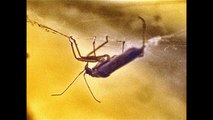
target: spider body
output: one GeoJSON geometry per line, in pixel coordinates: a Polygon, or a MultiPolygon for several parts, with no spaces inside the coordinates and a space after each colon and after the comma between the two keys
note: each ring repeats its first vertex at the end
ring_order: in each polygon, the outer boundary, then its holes
{"type": "Polygon", "coordinates": [[[135,47],[131,48],[127,50],[121,54],[120,55],[116,55],[112,57],[108,60],[105,60],[98,62],[96,66],[91,69],[90,69],[87,64],[85,67],[85,73],[88,74],[93,77],[103,77],[103,78],[107,77],[116,70],[120,68],[128,63],[132,61],[136,58],[140,56],[141,58],[143,55],[144,51],[144,47],[138,48],[133,48],[135,47]]]}

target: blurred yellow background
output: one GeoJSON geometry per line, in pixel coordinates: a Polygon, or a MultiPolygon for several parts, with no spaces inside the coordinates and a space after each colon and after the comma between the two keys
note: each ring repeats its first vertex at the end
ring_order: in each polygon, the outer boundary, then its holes
{"type": "MultiPolygon", "coordinates": [[[[73,55],[68,39],[62,36],[48,32],[41,28],[28,22],[27,27],[27,112],[28,120],[59,120],[82,119],[143,119],[186,120],[186,58],[185,47],[171,47],[165,50],[166,47],[175,45],[170,44],[165,47],[154,47],[150,53],[148,50],[144,57],[136,60],[126,65],[113,73],[107,78],[96,78],[86,75],[89,84],[94,94],[103,103],[97,103],[90,94],[82,76],[72,85],[64,95],[57,97],[50,96],[51,94],[60,92],[84,69],[85,63],[76,60],[73,55]]],[[[109,35],[109,44],[102,48],[97,54],[108,54],[111,56],[121,53],[121,43],[114,42],[117,40],[127,40],[125,48],[130,44],[141,40],[141,32],[142,28],[140,22],[137,18],[137,14],[145,18],[147,23],[147,34],[148,38],[154,37],[160,33],[159,35],[171,34],[186,28],[186,1],[181,0],[139,0],[131,2],[126,0],[122,1],[109,0],[104,2],[102,1],[88,1],[46,0],[27,0],[27,16],[31,19],[55,29],[67,35],[71,35],[76,39],[82,55],[85,55],[92,50],[92,44],[93,36],[97,36],[97,46],[105,41],[105,35],[109,35]],[[156,16],[160,16],[161,23],[166,31],[162,33],[162,29],[155,29],[154,23],[156,16]]],[[[185,43],[185,36],[181,40],[185,43]]],[[[95,64],[89,64],[91,68],[95,64]]]]}

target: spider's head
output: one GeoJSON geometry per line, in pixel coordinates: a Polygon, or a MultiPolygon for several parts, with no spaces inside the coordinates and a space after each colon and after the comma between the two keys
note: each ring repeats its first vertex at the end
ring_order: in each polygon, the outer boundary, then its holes
{"type": "Polygon", "coordinates": [[[85,69],[85,73],[91,75],[92,77],[93,73],[93,70],[88,67],[88,64],[86,64],[85,69]]]}
{"type": "Polygon", "coordinates": [[[88,67],[88,64],[86,64],[85,69],[85,73],[88,74],[93,77],[100,77],[100,73],[96,70],[98,69],[92,69],[88,67]]]}

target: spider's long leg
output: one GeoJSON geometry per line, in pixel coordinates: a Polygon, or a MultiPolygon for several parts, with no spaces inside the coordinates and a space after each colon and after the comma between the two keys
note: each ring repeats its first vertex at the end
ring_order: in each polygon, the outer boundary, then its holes
{"type": "MultiPolygon", "coordinates": [[[[91,54],[95,53],[95,51],[96,51],[105,45],[104,45],[108,43],[108,36],[106,36],[106,41],[97,47],[97,48],[94,49],[94,48],[93,48],[94,50],[88,53],[87,56],[90,56],[91,54]]],[[[93,47],[95,47],[93,46],[93,47]]]]}
{"type": "MultiPolygon", "coordinates": [[[[105,54],[106,55],[96,56],[85,56],[87,57],[81,56],[81,55],[76,42],[75,39],[72,38],[72,35],[69,39],[70,44],[71,42],[71,47],[75,58],[80,61],[87,62],[96,62],[100,60],[101,58],[106,57],[107,57],[108,60],[110,58],[109,55],[105,54]],[[74,42],[76,48],[78,53],[79,57],[77,57],[74,49],[73,42],[74,42]]],[[[94,49],[91,53],[91,54],[95,52],[94,51],[98,50],[97,49],[96,50],[94,45],[93,47],[94,49]]],[[[99,48],[98,49],[101,47],[99,45],[99,48]]],[[[95,42],[92,43],[95,44],[95,42]]],[[[108,38],[107,41],[108,43],[108,38]]],[[[102,45],[103,47],[103,44],[102,45]]]]}
{"type": "Polygon", "coordinates": [[[79,60],[81,59],[77,57],[75,53],[74,46],[73,48],[73,44],[70,40],[72,50],[74,57],[78,60],[79,60]]]}
{"type": "Polygon", "coordinates": [[[90,88],[90,87],[87,82],[85,75],[85,72],[84,75],[83,74],[85,82],[90,92],[93,97],[97,102],[101,103],[94,95],[91,89],[90,88]]]}
{"type": "MultiPolygon", "coordinates": [[[[71,35],[69,41],[70,41],[71,45],[72,45],[72,41],[73,41],[74,43],[78,53],[79,57],[82,58],[82,57],[77,44],[75,39],[74,38],[73,39],[71,35]],[[71,39],[73,40],[71,41],[70,39],[71,39]]],[[[72,47],[73,51],[74,49],[73,45],[72,47]]]]}
{"type": "Polygon", "coordinates": [[[142,36],[143,42],[142,40],[143,44],[143,47],[145,47],[146,35],[146,22],[145,21],[142,17],[138,16],[139,20],[140,18],[143,23],[143,29],[142,36]]]}
{"type": "Polygon", "coordinates": [[[122,43],[122,54],[124,52],[124,48],[125,42],[124,40],[122,43]]]}
{"type": "Polygon", "coordinates": [[[122,52],[123,54],[124,50],[125,41],[116,41],[118,42],[122,42],[122,52]]]}
{"type": "Polygon", "coordinates": [[[73,43],[70,41],[73,54],[76,59],[80,61],[87,62],[91,62],[98,61],[94,59],[95,60],[90,60],[84,57],[82,57],[78,58],[76,55],[74,48],[73,43]]]}
{"type": "Polygon", "coordinates": [[[60,96],[65,93],[65,91],[69,90],[68,89],[77,79],[85,70],[81,71],[75,79],[67,86],[65,90],[60,93],[50,95],[53,96],[60,96]]]}
{"type": "Polygon", "coordinates": [[[96,49],[95,51],[95,45],[96,37],[95,35],[93,42],[93,46],[94,56],[96,56],[96,51],[95,53],[96,49]]]}

